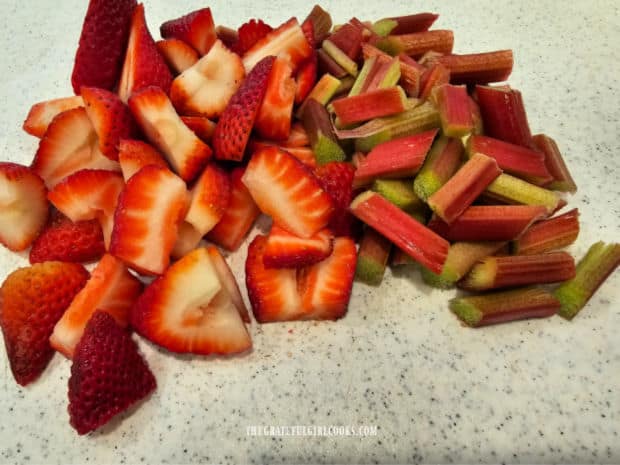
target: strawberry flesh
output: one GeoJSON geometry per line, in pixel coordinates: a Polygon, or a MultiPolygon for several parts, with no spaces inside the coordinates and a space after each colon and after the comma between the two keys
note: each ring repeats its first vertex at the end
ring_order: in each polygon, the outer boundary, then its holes
{"type": "Polygon", "coordinates": [[[331,162],[316,168],[315,173],[324,191],[331,197],[334,209],[329,221],[328,225],[336,237],[341,236],[352,236],[354,232],[355,217],[347,210],[353,198],[353,181],[355,173],[355,167],[349,163],[341,162],[331,162]]]}
{"type": "Polygon", "coordinates": [[[217,38],[213,19],[210,8],[204,8],[192,12],[179,18],[165,22],[160,27],[161,36],[166,39],[171,38],[179,39],[190,45],[201,55],[206,55],[217,38]]]}
{"type": "Polygon", "coordinates": [[[252,19],[240,26],[237,32],[238,36],[237,40],[233,45],[232,50],[241,56],[247,52],[251,47],[273,30],[273,28],[261,20],[252,19]]]}
{"type": "Polygon", "coordinates": [[[275,224],[271,228],[270,232],[268,236],[263,258],[265,267],[270,268],[299,268],[312,265],[321,261],[328,257],[332,253],[333,245],[333,234],[328,229],[324,229],[306,240],[289,233],[275,224]]]}

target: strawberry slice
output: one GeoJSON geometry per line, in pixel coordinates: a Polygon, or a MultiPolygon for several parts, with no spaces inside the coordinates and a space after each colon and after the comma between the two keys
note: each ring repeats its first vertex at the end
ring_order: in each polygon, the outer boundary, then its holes
{"type": "Polygon", "coordinates": [[[120,139],[130,137],[136,132],[135,124],[129,108],[122,102],[116,94],[106,90],[89,87],[82,87],[81,92],[84,101],[87,114],[91,121],[99,139],[99,148],[103,154],[112,160],[118,161],[118,146],[120,139]]]}
{"type": "Polygon", "coordinates": [[[275,147],[266,147],[253,154],[242,180],[250,192],[255,202],[264,213],[272,217],[275,222],[288,231],[302,238],[309,238],[327,225],[333,210],[332,201],[329,195],[322,189],[318,180],[306,166],[291,155],[275,147]]]}
{"type": "Polygon", "coordinates": [[[222,169],[214,164],[210,164],[205,169],[191,190],[191,198],[189,208],[185,218],[185,221],[191,224],[199,233],[201,237],[211,230],[221,219],[224,215],[230,201],[231,185],[229,175],[222,169]]]}
{"type": "Polygon", "coordinates": [[[216,158],[223,160],[241,161],[259,109],[266,92],[269,78],[275,59],[274,57],[266,57],[249,73],[241,86],[232,97],[218,122],[213,135],[213,145],[216,158]]]}
{"type": "Polygon", "coordinates": [[[29,247],[45,225],[48,215],[47,191],[41,178],[29,168],[18,164],[7,162],[0,162],[0,243],[13,251],[22,251],[29,247]]]}
{"type": "Polygon", "coordinates": [[[72,359],[75,348],[83,334],[86,324],[96,310],[102,310],[110,314],[123,327],[127,326],[129,311],[142,291],[142,283],[130,273],[121,261],[106,253],[93,270],[90,277],[82,289],[77,293],[60,319],[56,324],[50,339],[51,346],[67,357],[72,359]]]}
{"type": "Polygon", "coordinates": [[[205,143],[210,143],[214,132],[215,131],[216,123],[205,117],[195,116],[182,116],[181,119],[188,128],[193,131],[195,135],[205,143]]]}
{"type": "Polygon", "coordinates": [[[256,131],[262,137],[273,140],[286,140],[290,134],[292,114],[295,97],[296,87],[295,81],[291,76],[292,70],[287,61],[281,58],[276,58],[270,73],[265,94],[258,111],[254,125],[256,131]]]}
{"type": "Polygon", "coordinates": [[[273,224],[268,236],[263,258],[265,267],[268,268],[299,268],[312,265],[321,261],[328,257],[332,252],[334,235],[328,229],[324,229],[307,239],[300,238],[273,224]]]}
{"type": "Polygon", "coordinates": [[[254,201],[250,193],[242,181],[245,168],[235,168],[231,174],[231,190],[229,203],[221,219],[211,231],[207,234],[207,239],[228,250],[233,251],[237,250],[260,214],[260,210],[254,201]]]}
{"type": "Polygon", "coordinates": [[[157,86],[167,93],[172,82],[172,75],[166,63],[158,50],[146,24],[144,6],[140,3],[135,9],[132,16],[130,34],[118,91],[122,101],[127,102],[132,93],[150,86],[157,86]]]}
{"type": "Polygon", "coordinates": [[[211,149],[198,138],[181,120],[164,91],[156,87],[148,87],[132,95],[129,101],[129,107],[148,138],[155,146],[163,152],[173,169],[177,173],[186,181],[191,181],[201,170],[212,155],[211,149]]]}
{"type": "Polygon", "coordinates": [[[334,210],[330,218],[329,227],[333,232],[335,236],[352,236],[354,232],[355,217],[347,210],[353,198],[353,190],[352,186],[355,173],[355,168],[350,163],[340,162],[331,162],[315,168],[315,173],[322,187],[328,194],[331,198],[334,206],[334,210]]]}
{"type": "Polygon", "coordinates": [[[260,40],[273,30],[273,28],[261,20],[252,19],[240,26],[237,32],[237,39],[232,48],[232,50],[241,56],[245,53],[260,40]]]}
{"type": "Polygon", "coordinates": [[[84,106],[83,100],[81,96],[73,96],[45,101],[37,103],[31,107],[26,119],[23,124],[23,128],[25,132],[39,138],[43,137],[49,125],[55,116],[67,110],[84,106]]]}
{"type": "Polygon", "coordinates": [[[82,169],[100,169],[116,171],[120,171],[120,165],[104,156],[99,149],[95,130],[84,108],[80,107],[62,112],[54,118],[40,142],[31,167],[44,181],[48,188],[52,188],[64,178],[82,169]]]}
{"type": "Polygon", "coordinates": [[[208,53],[217,38],[213,19],[210,8],[204,8],[192,12],[179,18],[165,22],[160,27],[161,36],[166,39],[171,38],[179,39],[192,46],[200,55],[204,55],[208,53]]]}
{"type": "Polygon", "coordinates": [[[5,280],[0,291],[0,324],[3,333],[5,346],[12,373],[17,383],[24,386],[35,380],[44,370],[54,353],[49,342],[54,326],[74,297],[85,284],[89,275],[82,265],[70,263],[48,262],[13,271],[5,280]]]}
{"type": "Polygon", "coordinates": [[[231,354],[243,352],[251,348],[251,340],[243,321],[228,292],[221,283],[207,251],[203,247],[193,251],[175,263],[161,276],[148,286],[131,311],[131,324],[142,336],[172,352],[202,354],[231,354]]]}
{"type": "Polygon", "coordinates": [[[135,173],[145,166],[153,164],[168,169],[168,165],[162,156],[157,150],[147,143],[141,141],[128,139],[122,139],[119,143],[119,161],[125,182],[129,180],[135,173]]]}
{"type": "Polygon", "coordinates": [[[170,171],[158,166],[150,165],[143,168],[130,178],[119,197],[115,215],[110,247],[110,253],[121,259],[132,268],[142,274],[155,275],[162,274],[169,264],[169,257],[177,237],[177,229],[186,212],[188,197],[185,183],[170,171]]]}
{"type": "Polygon", "coordinates": [[[79,94],[82,86],[92,86],[105,89],[112,90],[116,84],[119,78],[129,34],[132,14],[137,4],[136,0],[90,0],[82,28],[81,34],[73,68],[71,81],[75,93],[79,94]]]}
{"type": "Polygon", "coordinates": [[[228,264],[216,246],[208,246],[206,249],[212,263],[218,276],[223,288],[225,288],[244,322],[249,324],[251,322],[247,308],[244,302],[237,282],[228,264]]]}
{"type": "Polygon", "coordinates": [[[199,60],[200,56],[192,47],[182,40],[173,38],[157,41],[156,44],[158,50],[174,74],[179,74],[195,64],[199,60]]]}
{"type": "Polygon", "coordinates": [[[172,258],[176,260],[181,258],[189,253],[199,246],[203,236],[195,227],[186,221],[182,221],[178,227],[176,240],[171,253],[172,258]]]}
{"type": "Polygon", "coordinates": [[[314,49],[316,44],[314,29],[314,24],[312,19],[308,18],[303,22],[301,27],[309,44],[313,49],[310,57],[300,64],[299,68],[295,77],[297,88],[296,87],[295,103],[300,104],[304,101],[316,83],[318,68],[318,57],[314,49]]]}
{"type": "Polygon", "coordinates": [[[129,334],[122,328],[106,312],[98,311],[92,316],[76,349],[68,385],[70,423],[80,435],[93,431],[106,423],[113,417],[147,396],[156,389],[156,380],[145,361],[138,351],[138,347],[129,334]]]}

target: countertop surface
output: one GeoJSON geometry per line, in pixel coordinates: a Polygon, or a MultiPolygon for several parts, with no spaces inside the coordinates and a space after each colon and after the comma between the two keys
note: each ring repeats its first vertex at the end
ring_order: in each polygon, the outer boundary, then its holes
{"type": "MultiPolygon", "coordinates": [[[[464,328],[449,311],[446,303],[455,294],[425,287],[416,271],[389,272],[380,289],[356,283],[347,316],[337,323],[252,324],[253,352],[236,358],[176,357],[141,340],[140,347],[159,383],[152,398],[88,437],[78,437],[68,423],[67,386],[70,363],[57,354],[41,378],[29,387],[20,389],[13,381],[3,349],[0,358],[0,462],[9,463],[372,462],[574,462],[620,463],[620,272],[611,277],[572,323],[557,317],[513,323],[477,330],[464,328]],[[362,437],[280,437],[248,434],[248,429],[282,425],[376,427],[376,434],[362,437]]],[[[570,207],[579,207],[582,233],[570,250],[578,259],[595,240],[617,241],[620,228],[620,48],[620,3],[611,1],[434,1],[417,4],[400,0],[391,2],[323,2],[338,23],[351,18],[372,19],[427,10],[442,15],[434,27],[454,29],[456,53],[513,48],[516,66],[509,83],[522,91],[533,133],[544,132],[557,139],[580,190],[568,199],[570,207]]],[[[70,73],[87,1],[73,0],[58,2],[2,0],[0,23],[0,158],[30,164],[38,142],[20,129],[32,103],[71,94],[70,73]]],[[[304,18],[312,5],[298,0],[210,2],[216,23],[237,26],[253,16],[275,25],[293,15],[304,18]]],[[[147,20],[155,37],[160,23],[206,5],[197,1],[145,0],[147,20]]],[[[17,267],[27,265],[25,255],[0,250],[0,280],[17,267]]],[[[238,278],[242,281],[247,242],[229,259],[238,278]]]]}

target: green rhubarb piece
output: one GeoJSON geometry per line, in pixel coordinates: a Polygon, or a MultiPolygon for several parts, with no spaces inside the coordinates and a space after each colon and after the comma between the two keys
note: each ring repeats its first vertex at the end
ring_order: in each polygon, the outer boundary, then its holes
{"type": "Polygon", "coordinates": [[[373,182],[372,190],[378,193],[395,205],[405,211],[409,212],[413,212],[422,210],[426,207],[425,203],[420,200],[414,192],[413,189],[411,180],[401,179],[378,179],[373,182]]]}
{"type": "Polygon", "coordinates": [[[460,166],[461,161],[464,149],[461,141],[457,139],[453,139],[442,136],[434,143],[429,152],[422,167],[414,180],[413,187],[416,194],[419,198],[425,201],[445,184],[450,179],[460,166]]]}
{"type": "Polygon", "coordinates": [[[398,22],[393,19],[386,18],[378,21],[372,24],[371,28],[374,33],[382,37],[388,36],[392,31],[392,30],[398,26],[398,22]]]}
{"type": "Polygon", "coordinates": [[[358,67],[357,63],[350,58],[340,49],[332,42],[328,39],[323,41],[322,48],[333,60],[350,74],[354,77],[358,75],[358,67]]]}
{"type": "Polygon", "coordinates": [[[377,61],[377,57],[373,56],[365,60],[361,70],[357,76],[353,85],[348,95],[349,97],[359,95],[371,73],[377,61]]]}
{"type": "Polygon", "coordinates": [[[336,91],[335,95],[339,95],[350,92],[353,87],[355,82],[355,78],[351,76],[345,76],[344,78],[340,79],[340,85],[336,91]]]}
{"type": "Polygon", "coordinates": [[[372,285],[378,285],[382,282],[390,252],[392,246],[391,242],[371,228],[366,228],[360,244],[355,276],[356,280],[372,285]]]}
{"type": "Polygon", "coordinates": [[[341,85],[341,81],[329,74],[324,74],[321,78],[315,85],[302,104],[297,111],[297,117],[301,118],[303,114],[307,102],[312,99],[323,105],[327,104],[337,92],[341,85]]]}
{"type": "Polygon", "coordinates": [[[511,204],[540,205],[547,208],[548,213],[552,213],[556,210],[561,199],[558,194],[550,190],[537,186],[526,181],[508,174],[502,172],[486,189],[485,194],[497,200],[511,204]]]}
{"type": "Polygon", "coordinates": [[[325,107],[315,100],[311,99],[306,102],[306,106],[303,112],[302,121],[309,138],[311,146],[316,158],[317,164],[322,165],[334,161],[343,161],[347,158],[345,153],[338,143],[334,133],[329,115],[325,107]]]}
{"type": "Polygon", "coordinates": [[[397,57],[390,62],[386,71],[383,77],[379,83],[378,82],[377,88],[388,88],[394,86],[399,82],[401,75],[401,70],[400,61],[397,57]]]}
{"type": "Polygon", "coordinates": [[[610,274],[615,270],[620,263],[620,244],[617,243],[607,244],[601,241],[592,245],[586,254],[579,262],[576,269],[576,276],[572,279],[564,283],[554,291],[554,295],[561,302],[561,307],[558,313],[563,317],[570,320],[574,318],[577,314],[585,305],[610,274]]]}

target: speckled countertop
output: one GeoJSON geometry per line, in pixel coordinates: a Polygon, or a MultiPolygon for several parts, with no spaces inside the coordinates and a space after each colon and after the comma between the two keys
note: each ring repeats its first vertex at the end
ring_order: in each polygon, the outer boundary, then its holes
{"type": "MultiPolygon", "coordinates": [[[[254,352],[243,357],[208,359],[172,356],[142,341],[141,346],[160,387],[150,400],[89,437],[78,437],[70,427],[66,411],[69,362],[57,355],[40,380],[26,389],[19,389],[12,379],[5,355],[0,356],[2,375],[0,394],[0,463],[42,463],[339,462],[620,462],[620,273],[616,273],[571,324],[558,317],[474,330],[463,328],[445,305],[452,294],[428,289],[414,272],[390,273],[380,290],[356,284],[348,315],[338,323],[253,325],[254,352]],[[376,437],[248,437],[248,425],[376,425],[376,437]]],[[[620,229],[620,80],[620,15],[618,2],[602,0],[564,2],[457,0],[425,2],[422,8],[442,14],[436,27],[455,29],[457,53],[514,48],[517,63],[510,82],[523,92],[532,130],[551,134],[563,149],[580,190],[569,202],[581,211],[582,233],[571,251],[580,257],[594,240],[617,240],[620,229]]],[[[77,0],[59,2],[2,0],[0,23],[0,158],[29,164],[37,141],[22,132],[20,126],[32,102],[70,94],[69,75],[86,2],[77,0]]],[[[311,5],[298,0],[253,1],[211,1],[216,22],[235,26],[255,15],[275,24],[294,14],[304,17],[311,5]]],[[[337,20],[375,18],[409,12],[417,6],[403,0],[390,2],[323,2],[337,20]]],[[[163,21],[204,5],[201,1],[145,0],[148,20],[153,30],[163,21]]],[[[0,279],[26,260],[1,249],[0,279]]],[[[230,259],[235,271],[241,278],[246,246],[230,259]]]]}

